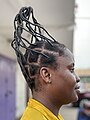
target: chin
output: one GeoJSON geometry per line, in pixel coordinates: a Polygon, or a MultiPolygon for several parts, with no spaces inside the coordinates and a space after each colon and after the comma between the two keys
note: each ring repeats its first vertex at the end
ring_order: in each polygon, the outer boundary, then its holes
{"type": "Polygon", "coordinates": [[[74,95],[71,99],[68,100],[66,104],[67,104],[78,101],[78,95],[74,95]]]}
{"type": "Polygon", "coordinates": [[[73,99],[72,98],[72,102],[74,102],[78,101],[78,95],[75,95],[73,99]]]}
{"type": "Polygon", "coordinates": [[[70,100],[64,102],[64,104],[69,104],[77,101],[79,99],[74,99],[76,98],[72,99],[68,99],[70,100]]]}
{"type": "Polygon", "coordinates": [[[76,91],[74,91],[72,95],[71,102],[75,102],[78,101],[78,92],[76,91]]]}
{"type": "Polygon", "coordinates": [[[69,95],[68,99],[65,99],[64,104],[67,104],[78,101],[78,95],[74,93],[71,97],[69,95]]]}

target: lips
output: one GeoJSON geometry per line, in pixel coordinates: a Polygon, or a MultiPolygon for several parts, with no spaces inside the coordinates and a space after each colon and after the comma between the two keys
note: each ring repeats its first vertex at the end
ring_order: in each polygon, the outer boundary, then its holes
{"type": "Polygon", "coordinates": [[[78,85],[75,87],[75,91],[79,93],[80,93],[80,86],[78,85]]]}
{"type": "Polygon", "coordinates": [[[76,86],[75,89],[76,90],[80,88],[80,86],[76,86]]]}

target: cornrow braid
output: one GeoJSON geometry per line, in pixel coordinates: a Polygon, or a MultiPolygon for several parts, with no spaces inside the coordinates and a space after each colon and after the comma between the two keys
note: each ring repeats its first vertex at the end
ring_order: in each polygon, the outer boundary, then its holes
{"type": "Polygon", "coordinates": [[[56,60],[56,56],[60,56],[64,55],[64,53],[65,45],[59,43],[46,31],[44,27],[39,24],[34,16],[32,7],[22,7],[19,12],[16,16],[14,20],[14,29],[15,27],[14,35],[14,39],[11,44],[11,45],[15,51],[17,58],[17,60],[21,68],[23,74],[28,84],[31,89],[31,90],[36,87],[35,84],[38,74],[39,76],[39,71],[42,66],[46,66],[56,68],[57,65],[58,67],[56,60]]]}

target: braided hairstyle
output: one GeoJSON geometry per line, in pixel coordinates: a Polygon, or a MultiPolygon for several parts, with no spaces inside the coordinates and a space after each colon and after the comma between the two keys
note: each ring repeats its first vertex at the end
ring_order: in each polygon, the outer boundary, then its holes
{"type": "Polygon", "coordinates": [[[16,16],[14,20],[14,29],[15,27],[14,35],[14,39],[11,44],[11,45],[15,51],[17,58],[17,60],[21,68],[21,70],[28,84],[32,91],[33,88],[36,89],[36,83],[39,82],[38,79],[39,71],[42,66],[49,67],[53,69],[57,69],[58,64],[57,63],[57,56],[63,56],[65,53],[65,48],[66,48],[64,44],[61,44],[56,41],[45,29],[45,28],[38,23],[33,14],[33,10],[32,7],[22,7],[19,12],[16,16]]]}

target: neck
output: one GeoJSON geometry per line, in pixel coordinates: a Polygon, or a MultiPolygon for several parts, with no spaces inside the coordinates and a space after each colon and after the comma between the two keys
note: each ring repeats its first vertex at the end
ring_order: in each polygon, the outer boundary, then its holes
{"type": "Polygon", "coordinates": [[[40,93],[40,95],[36,93],[33,93],[33,98],[40,102],[42,104],[47,108],[57,117],[58,117],[59,110],[61,106],[59,104],[59,107],[56,103],[58,102],[53,102],[53,101],[48,98],[50,97],[47,97],[47,96],[43,94],[42,96],[40,93]]]}

